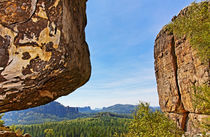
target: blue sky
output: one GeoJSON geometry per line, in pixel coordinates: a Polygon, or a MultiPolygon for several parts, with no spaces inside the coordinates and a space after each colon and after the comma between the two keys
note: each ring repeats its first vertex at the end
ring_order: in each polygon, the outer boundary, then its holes
{"type": "Polygon", "coordinates": [[[59,98],[57,101],[67,106],[90,106],[93,108],[99,108],[117,104],[138,104],[139,101],[149,102],[151,106],[159,106],[154,70],[153,50],[155,38],[158,33],[165,24],[169,23],[173,16],[179,13],[179,11],[194,1],[195,0],[88,0],[87,5],[87,10],[88,24],[86,30],[86,37],[89,47],[91,55],[92,71],[91,77],[88,83],[67,96],[59,98]]]}

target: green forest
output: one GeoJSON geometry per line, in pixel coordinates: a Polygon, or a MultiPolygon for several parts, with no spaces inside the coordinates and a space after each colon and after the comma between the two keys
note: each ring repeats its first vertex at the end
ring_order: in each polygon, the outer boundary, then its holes
{"type": "Polygon", "coordinates": [[[180,137],[183,133],[181,129],[177,128],[176,124],[171,120],[170,120],[161,112],[157,110],[155,112],[151,109],[147,103],[140,103],[136,110],[133,114],[133,118],[126,118],[121,117],[117,114],[112,113],[108,112],[103,112],[99,113],[93,117],[85,118],[80,118],[72,120],[67,120],[59,122],[49,122],[41,124],[24,125],[10,126],[13,131],[21,133],[21,134],[28,133],[33,137],[149,137],[147,136],[156,137],[164,137],[168,136],[173,137],[180,137]]]}
{"type": "Polygon", "coordinates": [[[18,126],[15,128],[19,128],[25,131],[24,132],[24,133],[28,133],[33,137],[112,137],[116,132],[118,133],[127,132],[128,130],[128,124],[130,121],[130,119],[123,118],[119,118],[108,116],[104,116],[100,115],[102,116],[91,118],[81,118],[73,120],[68,120],[60,122],[51,122],[42,124],[38,124],[22,126],[18,126]]]}

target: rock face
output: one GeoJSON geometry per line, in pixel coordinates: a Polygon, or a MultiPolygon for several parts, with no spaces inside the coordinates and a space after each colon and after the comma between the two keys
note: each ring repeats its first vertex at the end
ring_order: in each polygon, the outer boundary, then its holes
{"type": "Polygon", "coordinates": [[[90,63],[88,46],[85,40],[86,12],[86,0],[0,0],[0,113],[8,111],[24,109],[41,105],[53,101],[59,97],[70,93],[87,82],[90,76],[91,68],[90,63]]]}
{"type": "MultiPolygon", "coordinates": [[[[189,42],[189,40],[184,37],[180,39],[175,36],[172,32],[170,32],[164,27],[157,36],[155,42],[154,52],[155,64],[155,70],[156,76],[157,86],[159,97],[159,101],[161,109],[164,112],[171,118],[176,121],[179,126],[186,131],[192,133],[196,133],[201,130],[195,126],[198,122],[200,122],[203,117],[208,117],[208,115],[202,114],[196,110],[194,110],[193,103],[192,99],[194,91],[192,87],[197,86],[204,84],[209,84],[209,65],[204,65],[196,54],[197,53],[192,47],[189,42]]],[[[182,10],[179,15],[184,15],[184,10],[182,10]]]]}

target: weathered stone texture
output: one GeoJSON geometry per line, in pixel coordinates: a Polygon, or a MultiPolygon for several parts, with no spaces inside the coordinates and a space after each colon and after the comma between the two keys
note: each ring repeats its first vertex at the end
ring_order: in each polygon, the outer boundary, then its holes
{"type": "MultiPolygon", "coordinates": [[[[200,126],[201,121],[202,122],[205,122],[207,125],[207,123],[210,124],[209,122],[210,122],[209,120],[207,121],[206,122],[207,118],[209,118],[209,115],[202,114],[190,113],[189,113],[186,125],[186,131],[188,131],[190,133],[198,133],[204,129],[200,126]]],[[[210,135],[209,132],[208,134],[210,135]]]]}
{"type": "Polygon", "coordinates": [[[87,82],[90,76],[90,71],[91,71],[88,47],[85,39],[86,13],[86,0],[0,0],[0,112],[4,112],[12,110],[20,110],[45,104],[56,99],[61,96],[66,95],[70,93],[87,82]]]}
{"type": "Polygon", "coordinates": [[[189,40],[184,37],[182,38],[178,38],[171,32],[170,32],[164,27],[157,36],[155,42],[154,52],[155,64],[155,70],[156,76],[157,86],[159,97],[159,101],[161,109],[164,112],[170,117],[176,121],[178,125],[186,131],[193,132],[198,132],[199,130],[191,126],[197,120],[191,115],[196,115],[196,117],[203,117],[203,115],[199,112],[193,108],[193,102],[192,98],[194,93],[193,86],[198,86],[204,84],[209,84],[209,74],[210,76],[209,70],[209,66],[202,63],[196,53],[196,50],[193,49],[189,42],[189,40]]]}

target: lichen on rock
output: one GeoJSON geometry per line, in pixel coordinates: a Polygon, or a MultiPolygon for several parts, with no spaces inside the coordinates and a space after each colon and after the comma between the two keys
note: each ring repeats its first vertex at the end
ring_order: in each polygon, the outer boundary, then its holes
{"type": "Polygon", "coordinates": [[[0,113],[12,110],[19,110],[42,105],[54,100],[63,95],[67,95],[87,82],[90,76],[91,67],[90,63],[88,46],[85,40],[86,12],[86,0],[36,0],[0,0],[0,113]]]}

